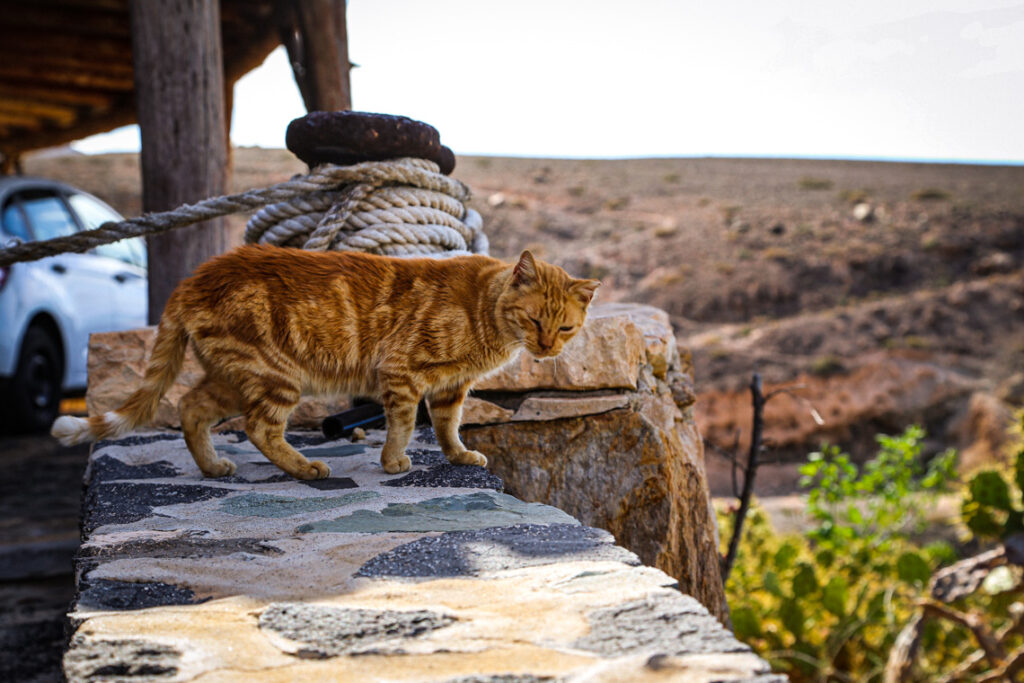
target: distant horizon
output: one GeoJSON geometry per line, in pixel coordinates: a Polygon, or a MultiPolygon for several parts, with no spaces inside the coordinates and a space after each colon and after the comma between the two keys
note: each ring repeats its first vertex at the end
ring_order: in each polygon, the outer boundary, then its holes
{"type": "MultiPolygon", "coordinates": [[[[460,152],[454,151],[457,157],[585,161],[621,161],[653,159],[665,160],[680,159],[694,160],[707,159],[823,161],[878,163],[893,163],[980,166],[1024,166],[1024,159],[977,159],[926,157],[882,157],[846,155],[752,154],[655,154],[592,156],[582,155],[556,155],[460,152]]],[[[76,148],[73,144],[61,146],[75,153],[89,156],[113,154],[139,154],[139,149],[114,149],[94,151],[84,151],[76,148]]],[[[288,151],[284,146],[241,144],[233,144],[232,149],[252,149],[288,151]]],[[[32,155],[45,155],[58,147],[34,151],[32,155]]]]}

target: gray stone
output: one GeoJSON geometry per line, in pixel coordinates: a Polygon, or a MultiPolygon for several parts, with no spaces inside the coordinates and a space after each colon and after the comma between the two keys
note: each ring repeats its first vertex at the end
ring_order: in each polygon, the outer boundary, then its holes
{"type": "Polygon", "coordinates": [[[521,524],[512,526],[469,531],[457,531],[420,539],[397,547],[373,558],[359,569],[356,576],[373,577],[431,577],[474,576],[484,572],[572,561],[615,561],[637,566],[640,562],[634,554],[614,544],[614,540],[608,532],[575,524],[521,524]]]}
{"type": "Polygon", "coordinates": [[[95,580],[87,575],[79,583],[78,609],[87,608],[110,610],[130,610],[169,605],[197,604],[206,601],[196,599],[194,593],[190,589],[159,582],[128,582],[100,578],[95,580]]]}
{"type": "Polygon", "coordinates": [[[95,443],[93,448],[96,452],[110,446],[128,447],[144,445],[160,441],[177,440],[182,438],[180,434],[168,433],[157,433],[159,434],[141,435],[131,435],[111,440],[101,440],[95,443]]]}
{"type": "Polygon", "coordinates": [[[491,489],[501,492],[504,484],[500,478],[490,473],[483,467],[472,465],[455,465],[445,462],[432,466],[426,470],[413,471],[399,478],[381,482],[386,486],[408,486],[446,488],[462,488],[491,489]]]}
{"type": "Polygon", "coordinates": [[[87,544],[80,547],[75,560],[81,563],[86,560],[103,560],[107,561],[124,558],[158,558],[215,557],[241,553],[269,555],[279,555],[283,552],[260,538],[200,538],[190,535],[183,535],[170,538],[154,539],[145,539],[107,545],[93,545],[87,544]]]}
{"type": "Polygon", "coordinates": [[[274,518],[283,518],[305,513],[345,506],[380,497],[380,493],[373,491],[358,491],[340,496],[303,498],[256,493],[247,493],[222,500],[220,504],[220,510],[232,515],[274,518]]]}
{"type": "Polygon", "coordinates": [[[154,507],[202,501],[231,494],[232,490],[209,486],[122,482],[90,484],[84,496],[82,528],[87,533],[107,524],[127,524],[150,516],[154,507]]]}
{"type": "Polygon", "coordinates": [[[97,680],[108,681],[174,678],[177,674],[182,653],[171,646],[142,639],[120,639],[104,640],[76,635],[71,641],[64,659],[65,673],[69,682],[97,680]]]}
{"type": "Polygon", "coordinates": [[[321,459],[335,457],[346,457],[363,453],[368,449],[365,445],[357,444],[340,444],[323,447],[301,449],[302,454],[311,459],[321,459]]]}
{"type": "Polygon", "coordinates": [[[307,480],[301,480],[301,484],[311,488],[323,491],[327,491],[357,488],[359,487],[353,479],[346,477],[332,477],[327,479],[307,480]]]}
{"type": "Polygon", "coordinates": [[[164,461],[135,465],[130,465],[110,456],[102,455],[97,458],[91,463],[88,476],[90,482],[98,483],[116,480],[125,480],[159,478],[166,478],[178,476],[181,472],[169,462],[164,461]]]}
{"type": "Polygon", "coordinates": [[[406,450],[406,454],[410,459],[412,465],[428,466],[445,465],[447,461],[440,449],[428,449],[410,448],[406,450]]]}
{"type": "Polygon", "coordinates": [[[300,657],[324,658],[348,654],[362,654],[382,652],[401,652],[401,640],[414,638],[447,626],[457,621],[453,617],[425,610],[406,611],[361,609],[347,609],[301,603],[284,603],[270,605],[260,616],[259,625],[261,629],[273,631],[303,646],[294,654],[300,657]]]}
{"type": "Polygon", "coordinates": [[[574,643],[576,647],[610,657],[647,652],[664,655],[678,655],[708,653],[749,652],[750,648],[738,641],[695,599],[677,592],[668,590],[651,594],[645,598],[624,603],[589,613],[590,633],[574,643]]]}
{"type": "Polygon", "coordinates": [[[537,676],[530,674],[497,674],[493,675],[473,676],[449,679],[442,683],[549,683],[564,680],[550,676],[537,676]]]}
{"type": "Polygon", "coordinates": [[[296,530],[305,533],[312,532],[375,533],[448,531],[476,529],[523,523],[554,524],[571,524],[576,520],[553,507],[535,503],[525,503],[505,494],[493,492],[477,493],[436,498],[414,503],[392,503],[380,512],[361,509],[339,518],[301,525],[296,530]]]}

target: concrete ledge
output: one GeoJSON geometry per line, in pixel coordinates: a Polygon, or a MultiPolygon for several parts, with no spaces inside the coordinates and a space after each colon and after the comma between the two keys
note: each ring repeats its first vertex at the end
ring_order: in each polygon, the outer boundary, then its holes
{"type": "Polygon", "coordinates": [[[63,663],[68,680],[267,681],[324,680],[349,681],[781,681],[695,600],[675,590],[675,581],[660,570],[644,566],[605,531],[583,526],[559,509],[503,495],[501,480],[480,468],[448,465],[427,429],[409,446],[414,466],[407,474],[385,475],[378,464],[383,432],[371,432],[365,443],[327,442],[317,435],[289,434],[289,440],[299,449],[332,465],[331,479],[299,483],[276,469],[239,433],[216,435],[216,448],[239,465],[235,476],[217,480],[202,479],[178,433],[158,432],[96,444],[91,457],[83,509],[83,544],[76,559],[78,594],[70,615],[73,632],[63,663]]]}

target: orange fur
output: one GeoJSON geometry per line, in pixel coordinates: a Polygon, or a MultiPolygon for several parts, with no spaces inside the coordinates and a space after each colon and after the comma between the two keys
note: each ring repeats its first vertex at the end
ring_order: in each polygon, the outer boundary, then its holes
{"type": "MultiPolygon", "coordinates": [[[[522,347],[539,357],[555,356],[582,325],[598,281],[576,279],[525,252],[513,266],[482,255],[442,259],[404,259],[349,252],[320,253],[268,246],[247,246],[204,263],[172,293],[161,320],[157,340],[142,386],[112,415],[90,418],[89,430],[96,439],[115,435],[150,421],[159,401],[180,370],[186,342],[190,339],[207,376],[182,399],[179,407],[187,446],[206,477],[232,474],[235,464],[215,454],[208,428],[226,416],[245,414],[247,435],[266,457],[293,476],[305,479],[326,477],[330,470],[323,462],[310,462],[283,439],[285,424],[302,393],[341,393],[378,399],[385,407],[388,431],[381,464],[390,474],[407,470],[411,464],[404,452],[412,433],[418,401],[426,396],[439,444],[450,463],[485,465],[487,457],[465,448],[458,436],[462,405],[472,381],[504,364],[522,347]]],[[[61,433],[73,431],[66,423],[61,433]]]]}

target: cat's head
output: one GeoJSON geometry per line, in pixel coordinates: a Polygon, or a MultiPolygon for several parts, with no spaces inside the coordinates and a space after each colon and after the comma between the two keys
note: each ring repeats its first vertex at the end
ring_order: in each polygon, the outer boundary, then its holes
{"type": "Polygon", "coordinates": [[[555,356],[561,352],[565,344],[577,334],[583,325],[589,305],[600,282],[596,280],[571,278],[562,268],[535,259],[530,251],[524,251],[514,267],[502,299],[502,315],[530,353],[539,358],[555,356]]]}

